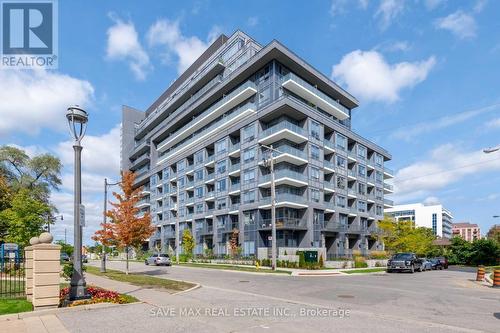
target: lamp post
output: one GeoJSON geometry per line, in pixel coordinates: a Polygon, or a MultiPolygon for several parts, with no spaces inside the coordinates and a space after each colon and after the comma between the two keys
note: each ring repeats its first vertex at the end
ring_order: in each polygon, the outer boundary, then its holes
{"type": "Polygon", "coordinates": [[[180,225],[179,220],[179,210],[180,210],[179,206],[179,201],[180,189],[178,180],[177,179],[176,186],[177,195],[176,202],[176,211],[175,232],[175,245],[176,263],[179,264],[180,237],[179,230],[180,225]]]}
{"type": "Polygon", "coordinates": [[[500,144],[499,146],[493,147],[491,147],[483,149],[483,152],[487,154],[496,152],[500,150],[500,144]]]}
{"type": "Polygon", "coordinates": [[[277,252],[276,254],[277,249],[276,240],[276,209],[275,204],[276,206],[275,193],[275,184],[274,163],[274,159],[273,152],[281,153],[279,150],[275,149],[271,146],[267,146],[262,144],[260,145],[269,152],[269,158],[264,160],[264,165],[270,169],[271,185],[271,226],[272,232],[271,236],[272,246],[271,252],[272,266],[272,270],[276,270],[276,260],[277,252]]]}
{"type": "MultiPolygon", "coordinates": [[[[107,201],[107,190],[109,186],[114,186],[120,184],[121,182],[112,183],[108,183],[106,177],[104,180],[104,195],[103,216],[103,226],[104,230],[106,227],[106,221],[107,201]]],[[[102,243],[101,263],[100,272],[103,272],[102,273],[106,272],[106,258],[105,245],[103,241],[102,243]]]]}
{"type": "Polygon", "coordinates": [[[81,203],[81,152],[82,150],[81,141],[85,134],[87,126],[88,117],[88,113],[78,106],[72,106],[67,109],[66,116],[71,134],[75,141],[73,146],[74,152],[74,241],[73,272],[70,285],[69,301],[91,298],[87,291],[82,269],[82,225],[83,221],[80,221],[81,203]]]}

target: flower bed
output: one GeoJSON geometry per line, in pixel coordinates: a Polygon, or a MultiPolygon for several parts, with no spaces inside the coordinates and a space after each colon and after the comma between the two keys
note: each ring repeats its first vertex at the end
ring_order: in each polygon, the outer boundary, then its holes
{"type": "MultiPolygon", "coordinates": [[[[67,305],[69,307],[88,304],[105,303],[110,303],[123,304],[135,302],[138,300],[135,297],[118,293],[118,292],[108,290],[93,286],[88,286],[87,290],[91,297],[90,299],[72,302],[67,305]]],[[[64,306],[66,300],[69,294],[70,287],[65,287],[60,290],[60,307],[64,306]]]]}

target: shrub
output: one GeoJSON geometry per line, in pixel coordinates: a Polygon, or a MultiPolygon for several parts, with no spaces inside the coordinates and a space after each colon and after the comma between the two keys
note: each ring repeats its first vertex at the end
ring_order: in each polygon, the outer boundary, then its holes
{"type": "Polygon", "coordinates": [[[388,257],[388,255],[386,251],[371,251],[370,256],[370,258],[375,259],[387,259],[388,257]]]}
{"type": "Polygon", "coordinates": [[[365,258],[360,256],[356,256],[354,259],[354,268],[364,268],[368,267],[368,263],[367,265],[365,258]]]}
{"type": "Polygon", "coordinates": [[[358,257],[362,256],[362,254],[361,250],[353,250],[352,253],[353,257],[358,257]]]}
{"type": "Polygon", "coordinates": [[[324,263],[322,254],[321,253],[319,260],[319,264],[320,268],[324,267],[324,263]]]}
{"type": "MultiPolygon", "coordinates": [[[[71,307],[79,305],[87,304],[104,303],[104,302],[121,304],[129,303],[137,300],[126,295],[122,295],[114,291],[112,291],[92,286],[88,286],[87,290],[91,297],[91,299],[72,302],[67,306],[71,307]]],[[[65,287],[60,290],[59,301],[62,307],[68,296],[70,291],[70,287],[65,287]]]]}
{"type": "Polygon", "coordinates": [[[302,251],[298,251],[299,259],[299,267],[302,268],[306,266],[306,264],[304,254],[302,251]]]}
{"type": "Polygon", "coordinates": [[[188,254],[179,254],[179,262],[184,263],[188,262],[188,261],[190,257],[188,254]]]}
{"type": "MultiPolygon", "coordinates": [[[[62,273],[63,277],[67,280],[71,280],[71,279],[73,272],[73,263],[67,263],[63,265],[62,273]]],[[[84,266],[82,266],[82,271],[86,271],[86,267],[84,266]]]]}

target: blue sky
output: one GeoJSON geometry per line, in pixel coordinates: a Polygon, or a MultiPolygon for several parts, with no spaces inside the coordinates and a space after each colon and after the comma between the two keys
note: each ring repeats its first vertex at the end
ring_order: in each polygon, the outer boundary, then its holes
{"type": "Polygon", "coordinates": [[[83,105],[90,114],[88,134],[84,140],[84,203],[87,207],[86,243],[101,220],[103,177],[117,179],[119,157],[119,127],[122,103],[144,110],[219,33],[231,34],[237,29],[243,30],[264,45],[275,38],[358,97],[362,105],[353,112],[353,130],[389,150],[394,157],[389,166],[396,170],[394,199],[397,203],[418,202],[440,202],[453,212],[456,221],[471,221],[480,225],[484,234],[494,221],[491,216],[500,213],[500,153],[484,155],[481,148],[500,144],[500,22],[497,15],[500,5],[497,1],[416,0],[412,1],[375,0],[331,1],[317,1],[291,6],[289,1],[170,1],[99,1],[90,5],[84,1],[59,1],[59,69],[50,71],[0,70],[0,142],[24,147],[31,153],[46,151],[59,155],[65,165],[62,190],[54,194],[52,199],[66,218],[53,229],[57,238],[62,238],[67,227],[68,240],[72,240],[72,151],[64,117],[66,106],[75,103],[83,105]]]}

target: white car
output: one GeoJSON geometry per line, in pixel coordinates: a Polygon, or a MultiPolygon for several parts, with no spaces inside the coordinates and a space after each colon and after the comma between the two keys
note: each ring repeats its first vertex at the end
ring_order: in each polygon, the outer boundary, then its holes
{"type": "Polygon", "coordinates": [[[145,264],[148,265],[154,265],[158,266],[162,265],[167,266],[171,266],[171,264],[170,257],[166,254],[154,254],[145,260],[145,264]]]}

